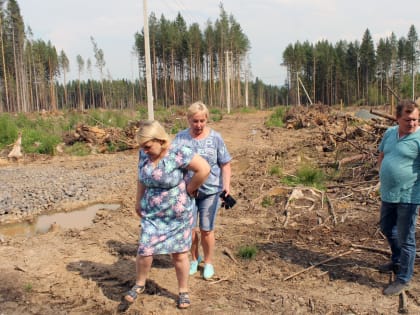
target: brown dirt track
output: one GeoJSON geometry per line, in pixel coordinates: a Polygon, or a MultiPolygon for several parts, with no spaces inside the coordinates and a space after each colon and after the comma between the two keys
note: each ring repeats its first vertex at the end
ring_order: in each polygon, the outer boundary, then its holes
{"type": "MultiPolygon", "coordinates": [[[[315,149],[320,136],[312,127],[299,129],[267,128],[263,125],[269,111],[227,115],[220,122],[212,123],[211,127],[221,132],[233,157],[232,195],[239,201],[233,209],[220,211],[217,224],[216,277],[211,281],[204,281],[198,274],[190,278],[191,307],[187,310],[177,310],[175,302],[177,292],[175,273],[169,258],[165,256],[155,258],[145,292],[130,307],[121,302],[121,295],[133,284],[138,221],[133,208],[135,189],[137,152],[126,152],[113,155],[99,155],[82,158],[86,164],[103,159],[104,163],[99,171],[108,172],[112,168],[125,167],[133,171],[120,174],[132,178],[131,184],[106,191],[95,201],[123,203],[120,211],[100,211],[91,226],[80,230],[56,229],[48,233],[29,237],[6,238],[0,245],[0,315],[23,314],[245,314],[397,314],[399,297],[386,297],[381,293],[390,276],[376,272],[375,267],[387,260],[387,255],[368,250],[353,248],[351,244],[386,250],[388,245],[379,232],[377,223],[379,202],[375,193],[369,186],[348,188],[345,181],[330,191],[329,197],[334,206],[336,224],[323,196],[318,191],[302,188],[300,198],[287,199],[292,190],[279,183],[279,178],[268,173],[271,164],[279,164],[285,174],[294,174],[296,168],[303,160],[325,165],[334,161],[338,154],[315,149]],[[235,255],[242,245],[257,245],[258,253],[254,260],[244,260],[235,255]],[[263,207],[261,201],[269,194],[273,204],[263,207]],[[111,161],[119,155],[124,155],[125,164],[111,161]],[[311,266],[311,268],[295,276],[294,274],[311,266]],[[286,218],[285,204],[290,201],[286,218]],[[233,253],[233,260],[225,253],[233,253]]],[[[420,314],[419,267],[416,263],[412,288],[408,293],[408,309],[410,314],[420,314]]],[[[42,167],[54,167],[55,163],[67,163],[69,168],[78,164],[80,159],[60,157],[45,163],[36,162],[42,167]]],[[[68,210],[81,205],[66,205],[68,210]]]]}

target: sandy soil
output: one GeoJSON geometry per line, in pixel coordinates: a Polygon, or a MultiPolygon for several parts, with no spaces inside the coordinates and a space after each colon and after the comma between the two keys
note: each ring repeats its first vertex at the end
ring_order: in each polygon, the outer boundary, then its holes
{"type": "MultiPolygon", "coordinates": [[[[389,248],[378,230],[378,201],[373,189],[348,188],[345,184],[330,190],[329,196],[334,212],[326,204],[324,195],[317,190],[308,188],[292,189],[280,184],[278,176],[270,175],[269,169],[273,165],[279,165],[285,174],[293,174],[298,164],[303,160],[325,164],[335,160],[336,153],[319,151],[314,144],[320,136],[311,127],[297,130],[267,129],[264,125],[268,112],[226,115],[222,121],[210,125],[222,133],[233,156],[233,194],[239,202],[233,209],[220,211],[217,224],[216,277],[211,281],[204,281],[198,273],[190,278],[191,307],[187,310],[177,310],[175,273],[168,256],[156,256],[145,292],[131,306],[121,302],[121,296],[134,282],[136,243],[139,230],[134,205],[137,152],[126,152],[113,155],[99,155],[78,159],[62,157],[53,158],[46,163],[34,161],[29,164],[45,168],[53,168],[64,164],[71,169],[82,162],[86,167],[80,168],[79,172],[89,172],[89,163],[101,164],[94,170],[106,174],[117,167],[126,170],[120,174],[126,178],[120,186],[107,189],[92,202],[120,202],[123,206],[117,211],[99,211],[91,226],[81,229],[65,229],[58,227],[47,233],[29,237],[18,236],[0,240],[0,315],[23,314],[198,314],[397,314],[400,297],[385,297],[381,292],[389,281],[389,276],[377,272],[375,267],[388,259],[386,254],[350,246],[354,244],[385,251],[389,248]],[[256,245],[259,250],[255,259],[245,260],[236,255],[240,246],[256,245]],[[293,192],[296,198],[289,198],[293,192]]],[[[408,309],[411,314],[420,314],[418,274],[419,268],[416,263],[412,288],[408,293],[408,309]]],[[[81,205],[66,204],[66,209],[72,209],[81,205]]]]}

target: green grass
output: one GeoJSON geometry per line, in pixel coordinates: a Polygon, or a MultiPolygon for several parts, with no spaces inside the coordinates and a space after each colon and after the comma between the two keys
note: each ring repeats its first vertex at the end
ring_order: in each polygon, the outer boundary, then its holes
{"type": "Polygon", "coordinates": [[[274,201],[272,197],[270,196],[265,196],[262,201],[261,204],[262,206],[266,208],[271,206],[274,205],[274,201]]]}
{"type": "Polygon", "coordinates": [[[287,176],[281,179],[281,182],[287,185],[291,186],[295,186],[300,184],[306,186],[314,187],[320,189],[325,189],[325,177],[321,169],[319,169],[310,165],[304,164],[296,172],[296,176],[287,176]]]}
{"type": "Polygon", "coordinates": [[[222,120],[223,116],[222,111],[220,109],[216,108],[211,108],[210,110],[209,108],[210,116],[210,120],[216,122],[222,120]]]}
{"type": "Polygon", "coordinates": [[[18,127],[16,123],[13,119],[11,115],[7,114],[4,114],[0,116],[0,149],[1,149],[10,144],[14,143],[16,140],[18,136],[18,127]]]}
{"type": "Polygon", "coordinates": [[[272,165],[269,170],[269,172],[268,170],[269,175],[274,176],[281,177],[283,172],[281,167],[278,165],[272,165]]]}
{"type": "Polygon", "coordinates": [[[276,108],[273,113],[268,119],[265,124],[266,124],[267,127],[283,127],[284,123],[283,121],[286,110],[286,108],[285,106],[281,106],[276,108]]]}
{"type": "Polygon", "coordinates": [[[254,107],[241,107],[239,110],[240,113],[254,113],[258,110],[254,107]]]}
{"type": "MultiPolygon", "coordinates": [[[[134,116],[141,116],[142,113],[112,110],[107,111],[95,109],[82,113],[71,111],[64,111],[62,115],[54,116],[44,116],[38,113],[21,113],[17,115],[13,115],[6,113],[0,115],[0,149],[10,146],[17,140],[19,131],[22,133],[22,152],[29,153],[55,155],[57,145],[62,142],[64,133],[73,131],[78,124],[86,124],[92,126],[98,126],[102,128],[108,128],[113,127],[122,129],[127,126],[129,121],[137,118],[134,116]]],[[[90,149],[86,148],[84,144],[80,144],[76,142],[72,148],[65,148],[64,152],[76,155],[86,155],[90,153],[90,149]]],[[[127,145],[121,142],[108,145],[109,152],[119,151],[126,149],[127,145]]]]}
{"type": "Polygon", "coordinates": [[[27,283],[26,285],[25,283],[24,290],[27,292],[31,292],[33,289],[33,285],[31,283],[27,283]]]}
{"type": "Polygon", "coordinates": [[[91,149],[85,144],[87,143],[79,142],[75,142],[74,144],[70,146],[66,146],[64,149],[64,152],[70,155],[77,156],[86,156],[90,154],[91,153],[91,149]]]}
{"type": "Polygon", "coordinates": [[[243,259],[247,259],[248,260],[253,259],[256,257],[258,250],[256,246],[254,245],[247,245],[240,247],[238,251],[238,256],[243,259]]]}

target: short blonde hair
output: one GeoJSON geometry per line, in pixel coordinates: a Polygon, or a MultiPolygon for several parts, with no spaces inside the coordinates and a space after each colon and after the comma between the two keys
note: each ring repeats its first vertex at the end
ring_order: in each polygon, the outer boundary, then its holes
{"type": "Polygon", "coordinates": [[[206,117],[208,121],[209,119],[209,111],[206,105],[200,101],[194,103],[188,108],[187,117],[189,119],[193,116],[198,113],[204,113],[206,117]]]}
{"type": "Polygon", "coordinates": [[[142,121],[137,132],[136,137],[137,141],[140,146],[149,141],[158,140],[163,142],[162,147],[166,149],[169,145],[170,141],[169,135],[166,132],[162,125],[157,121],[142,121]]]}

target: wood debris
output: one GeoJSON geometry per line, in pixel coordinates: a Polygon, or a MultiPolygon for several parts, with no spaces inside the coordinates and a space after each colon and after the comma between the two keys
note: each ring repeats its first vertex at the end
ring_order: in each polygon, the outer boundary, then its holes
{"type": "Polygon", "coordinates": [[[15,142],[11,151],[8,155],[8,159],[16,160],[16,161],[22,158],[23,157],[22,150],[22,134],[20,131],[18,134],[18,138],[15,142]]]}

